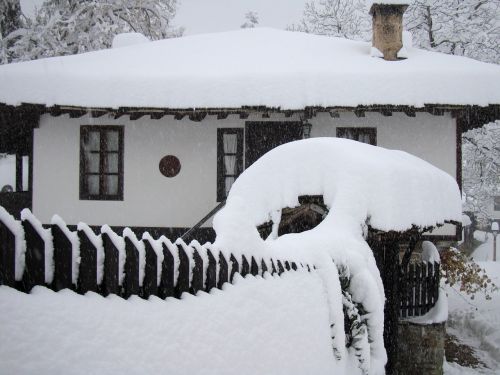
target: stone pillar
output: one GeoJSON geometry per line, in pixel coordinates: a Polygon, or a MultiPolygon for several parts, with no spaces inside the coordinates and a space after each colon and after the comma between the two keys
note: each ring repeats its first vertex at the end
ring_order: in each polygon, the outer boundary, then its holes
{"type": "Polygon", "coordinates": [[[423,325],[401,321],[398,328],[398,358],[396,368],[396,374],[415,375],[419,375],[423,374],[430,375],[443,375],[443,368],[445,336],[445,323],[423,325]]]}
{"type": "Polygon", "coordinates": [[[382,53],[385,60],[392,61],[398,60],[397,54],[402,47],[403,15],[408,6],[407,4],[390,4],[390,0],[383,4],[375,3],[371,6],[370,11],[373,20],[372,41],[372,46],[376,48],[382,53]]]}

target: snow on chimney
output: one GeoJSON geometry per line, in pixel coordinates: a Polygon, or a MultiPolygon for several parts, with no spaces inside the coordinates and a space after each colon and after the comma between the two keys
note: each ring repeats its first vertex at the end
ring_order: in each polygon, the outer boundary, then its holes
{"type": "Polygon", "coordinates": [[[409,4],[409,0],[374,0],[370,10],[373,19],[372,46],[379,51],[385,60],[390,61],[394,61],[398,60],[398,53],[403,46],[402,34],[403,32],[403,15],[409,4]]]}

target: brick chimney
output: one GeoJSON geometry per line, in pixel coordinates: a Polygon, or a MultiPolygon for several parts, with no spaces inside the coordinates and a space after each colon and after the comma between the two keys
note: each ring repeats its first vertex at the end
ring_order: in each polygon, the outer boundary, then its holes
{"type": "Polygon", "coordinates": [[[408,0],[374,0],[370,10],[373,20],[373,25],[372,46],[378,49],[382,54],[384,59],[388,61],[394,61],[398,60],[397,54],[403,46],[402,39],[403,26],[402,22],[404,13],[408,6],[408,0]]]}

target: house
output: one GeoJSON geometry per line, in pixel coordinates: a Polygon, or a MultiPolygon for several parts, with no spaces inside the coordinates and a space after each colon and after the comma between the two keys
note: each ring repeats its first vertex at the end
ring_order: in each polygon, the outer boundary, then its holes
{"type": "MultiPolygon", "coordinates": [[[[374,4],[371,12],[374,18],[373,57],[368,43],[264,28],[177,38],[70,56],[0,66],[0,152],[10,155],[11,180],[0,195],[0,204],[15,214],[27,206],[46,224],[56,212],[72,225],[82,221],[95,226],[133,227],[175,237],[194,227],[199,229],[193,235],[200,240],[213,239],[210,218],[224,200],[235,178],[263,154],[277,145],[306,137],[344,137],[388,148],[405,150],[437,166],[461,181],[461,132],[500,117],[500,67],[464,58],[402,47],[402,16],[406,5],[374,4]]],[[[451,240],[458,232],[451,224],[433,233],[451,240]]]]}

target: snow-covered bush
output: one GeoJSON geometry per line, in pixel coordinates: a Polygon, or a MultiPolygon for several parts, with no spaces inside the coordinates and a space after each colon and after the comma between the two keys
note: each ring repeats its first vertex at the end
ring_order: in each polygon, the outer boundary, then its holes
{"type": "Polygon", "coordinates": [[[349,364],[356,358],[358,367],[366,374],[383,374],[387,358],[383,338],[385,296],[381,278],[372,251],[365,240],[367,224],[381,231],[405,231],[415,226],[428,227],[450,220],[461,220],[461,199],[457,183],[452,177],[428,163],[404,152],[389,150],[345,139],[331,138],[313,138],[285,144],[270,151],[243,172],[232,186],[224,208],[214,217],[213,225],[217,235],[215,247],[243,253],[253,252],[258,256],[283,258],[314,265],[323,281],[330,311],[330,320],[333,351],[338,362],[349,364]],[[329,212],[320,224],[308,231],[261,238],[256,227],[271,220],[278,226],[276,213],[284,208],[299,206],[298,197],[304,195],[322,195],[329,212]]]}

